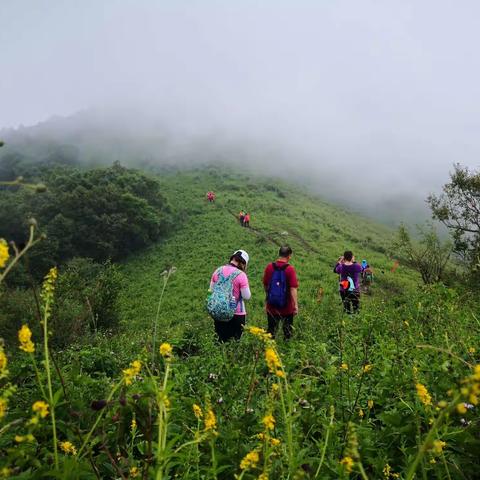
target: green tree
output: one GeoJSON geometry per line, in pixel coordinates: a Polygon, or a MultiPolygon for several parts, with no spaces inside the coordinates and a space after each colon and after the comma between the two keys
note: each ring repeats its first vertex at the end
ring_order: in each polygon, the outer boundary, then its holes
{"type": "Polygon", "coordinates": [[[480,171],[471,171],[467,168],[457,164],[451,176],[450,182],[444,185],[442,194],[429,196],[428,201],[434,217],[443,223],[452,233],[454,244],[454,251],[461,256],[468,266],[473,270],[479,266],[480,258],[480,171]]]}
{"type": "Polygon", "coordinates": [[[396,239],[393,246],[397,254],[404,260],[406,264],[418,271],[421,275],[422,279],[425,284],[430,284],[439,282],[445,279],[447,266],[452,252],[452,246],[450,242],[442,242],[439,237],[433,226],[423,227],[417,227],[419,231],[419,239],[417,242],[413,241],[407,228],[402,224],[398,230],[396,239]]]}

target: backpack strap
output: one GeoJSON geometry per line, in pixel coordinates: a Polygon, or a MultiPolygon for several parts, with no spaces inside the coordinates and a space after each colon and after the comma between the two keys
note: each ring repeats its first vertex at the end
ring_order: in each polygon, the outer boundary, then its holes
{"type": "Polygon", "coordinates": [[[290,266],[289,263],[286,263],[280,267],[278,266],[277,266],[276,262],[272,262],[272,267],[273,265],[274,270],[281,270],[279,271],[285,270],[290,266]]]}

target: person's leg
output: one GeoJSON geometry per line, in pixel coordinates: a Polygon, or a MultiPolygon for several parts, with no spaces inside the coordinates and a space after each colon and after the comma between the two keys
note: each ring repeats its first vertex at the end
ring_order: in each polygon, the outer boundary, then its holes
{"type": "Polygon", "coordinates": [[[340,295],[342,300],[343,308],[345,313],[350,313],[350,302],[348,299],[348,297],[347,292],[343,291],[340,291],[340,295]]]}
{"type": "Polygon", "coordinates": [[[231,323],[231,337],[235,338],[236,340],[240,339],[243,333],[244,328],[246,321],[246,315],[235,315],[231,321],[228,323],[231,323]]]}
{"type": "Polygon", "coordinates": [[[269,313],[267,313],[268,327],[266,332],[270,333],[272,338],[275,338],[276,331],[278,327],[279,319],[277,316],[272,315],[269,313]]]}
{"type": "Polygon", "coordinates": [[[217,334],[219,341],[224,342],[228,340],[229,338],[229,332],[228,323],[230,322],[222,322],[215,320],[214,325],[215,327],[215,331],[217,334]]]}
{"type": "Polygon", "coordinates": [[[284,339],[287,340],[291,338],[293,333],[293,314],[283,317],[283,327],[284,339]]]}
{"type": "Polygon", "coordinates": [[[350,298],[351,298],[351,302],[353,306],[353,311],[354,313],[358,313],[359,309],[360,299],[360,293],[358,292],[352,292],[350,298]]]}

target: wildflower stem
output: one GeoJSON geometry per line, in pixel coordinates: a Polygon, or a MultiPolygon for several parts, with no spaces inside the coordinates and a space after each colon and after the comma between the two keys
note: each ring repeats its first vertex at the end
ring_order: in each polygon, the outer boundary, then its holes
{"type": "Polygon", "coordinates": [[[170,270],[163,278],[163,285],[159,300],[158,302],[156,315],[154,323],[153,345],[152,346],[152,369],[154,364],[156,351],[156,340],[157,336],[158,322],[160,311],[161,306],[164,294],[168,280],[170,275],[170,270]]]}
{"type": "Polygon", "coordinates": [[[357,464],[360,472],[361,477],[365,480],[368,480],[368,477],[364,469],[363,465],[360,460],[359,460],[357,464]]]}
{"type": "Polygon", "coordinates": [[[54,402],[50,366],[50,359],[48,341],[48,321],[50,314],[51,295],[46,295],[44,310],[43,322],[44,344],[45,370],[46,370],[47,378],[48,395],[50,408],[50,412],[52,424],[53,436],[53,446],[55,465],[56,469],[58,469],[58,456],[57,435],[56,428],[55,407],[54,402]]]}
{"type": "MultiPolygon", "coordinates": [[[[287,438],[287,443],[289,462],[289,467],[291,471],[293,468],[293,440],[291,420],[291,403],[290,398],[287,398],[289,405],[288,413],[285,403],[284,393],[282,388],[280,388],[280,396],[283,414],[286,428],[287,438]]],[[[289,396],[288,384],[286,378],[284,378],[285,392],[286,395],[289,396]]]]}
{"type": "Polygon", "coordinates": [[[163,468],[164,458],[163,458],[166,446],[168,423],[168,413],[165,400],[166,391],[170,369],[170,362],[167,360],[165,373],[162,386],[160,391],[157,391],[158,413],[158,432],[157,455],[157,460],[158,468],[156,478],[157,480],[161,480],[163,477],[163,468]]]}
{"type": "Polygon", "coordinates": [[[326,433],[325,440],[319,465],[316,472],[313,478],[317,478],[319,474],[323,464],[329,439],[330,431],[333,424],[334,417],[335,411],[333,407],[334,406],[330,407],[331,412],[329,425],[328,425],[326,433]]]}
{"type": "Polygon", "coordinates": [[[436,434],[437,430],[446,414],[457,404],[461,397],[459,393],[452,401],[447,408],[443,409],[433,424],[426,437],[424,441],[420,447],[416,456],[409,468],[406,475],[405,480],[411,480],[414,478],[416,470],[418,467],[418,465],[423,458],[428,449],[428,447],[436,434]]]}
{"type": "Polygon", "coordinates": [[[28,250],[41,240],[41,236],[34,241],[34,232],[35,228],[32,224],[30,227],[30,232],[28,241],[24,248],[20,251],[16,250],[16,254],[12,261],[7,266],[0,276],[0,283],[3,281],[9,272],[15,265],[20,259],[20,258],[26,254],[28,250]]]}
{"type": "MultiPolygon", "coordinates": [[[[80,458],[81,454],[88,443],[93,433],[97,427],[100,421],[104,414],[105,409],[103,409],[98,415],[96,420],[94,424],[88,433],[83,443],[78,452],[77,457],[80,458]]],[[[117,383],[112,390],[106,400],[106,405],[110,402],[116,392],[123,383],[123,379],[117,383]]]]}
{"type": "Polygon", "coordinates": [[[36,375],[38,384],[42,395],[45,400],[48,400],[48,397],[43,385],[41,381],[40,373],[34,356],[31,352],[30,356],[36,375]]]}
{"type": "Polygon", "coordinates": [[[213,476],[214,480],[217,480],[217,463],[215,453],[215,447],[214,442],[215,444],[215,440],[212,435],[212,437],[210,442],[211,450],[211,456],[212,462],[213,476]]]}

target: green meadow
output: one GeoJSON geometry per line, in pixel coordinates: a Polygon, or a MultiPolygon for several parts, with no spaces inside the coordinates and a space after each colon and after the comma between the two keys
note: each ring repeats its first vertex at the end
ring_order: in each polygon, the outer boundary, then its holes
{"type": "MultiPolygon", "coordinates": [[[[35,353],[24,352],[12,343],[5,344],[9,373],[3,375],[9,406],[0,426],[0,477],[24,479],[36,478],[251,479],[477,479],[480,454],[478,399],[480,392],[479,350],[480,316],[475,297],[458,286],[438,284],[424,286],[418,273],[405,266],[392,247],[395,231],[353,212],[340,208],[284,181],[210,167],[185,171],[167,171],[155,175],[172,209],[173,223],[165,239],[130,255],[119,263],[118,323],[106,329],[97,329],[61,349],[45,349],[44,337],[33,338],[35,353]],[[239,342],[218,343],[204,304],[211,275],[236,249],[244,249],[251,255],[247,271],[253,298],[247,303],[248,327],[266,328],[262,277],[265,266],[275,259],[280,245],[290,244],[299,281],[299,313],[294,322],[294,337],[286,343],[280,333],[274,343],[256,329],[246,331],[239,342]],[[374,283],[362,297],[359,315],[344,315],[338,293],[338,278],[332,271],[336,259],[348,249],[353,251],[358,261],[366,258],[374,270],[374,283]],[[237,219],[240,208],[251,212],[250,228],[241,228],[237,219]],[[32,412],[32,403],[48,398],[49,415],[32,412]],[[216,191],[216,201],[208,204],[205,195],[208,190],[216,191]],[[52,358],[49,377],[44,360],[52,358]]],[[[43,320],[53,330],[56,323],[42,304],[43,320]]],[[[52,293],[41,300],[55,302],[55,285],[52,293]]]]}

